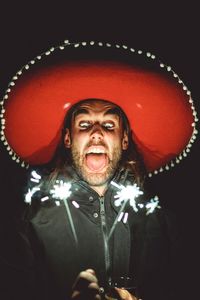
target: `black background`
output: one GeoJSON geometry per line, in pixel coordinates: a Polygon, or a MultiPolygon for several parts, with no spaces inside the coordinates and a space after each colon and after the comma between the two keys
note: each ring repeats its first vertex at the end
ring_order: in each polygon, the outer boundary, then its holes
{"type": "MultiPolygon", "coordinates": [[[[191,92],[198,113],[200,116],[199,63],[199,55],[200,51],[199,40],[200,23],[197,6],[193,3],[169,3],[169,1],[156,3],[150,2],[122,1],[93,1],[89,2],[83,1],[69,1],[49,3],[26,2],[26,4],[14,3],[1,6],[0,29],[0,92],[2,97],[8,84],[15,72],[37,55],[48,49],[61,43],[66,39],[73,41],[91,40],[124,44],[139,49],[152,52],[164,62],[172,67],[182,79],[191,92]]],[[[159,192],[163,206],[170,208],[176,213],[184,232],[184,257],[183,261],[191,295],[195,288],[195,282],[197,278],[193,272],[198,271],[197,262],[199,255],[197,250],[199,218],[198,204],[199,198],[199,141],[197,140],[194,145],[190,155],[179,165],[174,169],[154,177],[152,183],[159,192]]],[[[2,224],[8,226],[22,202],[20,195],[23,178],[23,171],[8,156],[1,144],[0,149],[0,181],[1,198],[0,207],[2,224]]]]}

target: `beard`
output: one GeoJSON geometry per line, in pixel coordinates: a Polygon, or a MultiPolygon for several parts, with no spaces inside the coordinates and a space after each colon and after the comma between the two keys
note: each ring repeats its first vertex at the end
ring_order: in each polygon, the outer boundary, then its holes
{"type": "Polygon", "coordinates": [[[117,169],[120,160],[122,155],[122,151],[119,147],[115,147],[113,150],[112,155],[112,159],[108,158],[108,163],[104,171],[97,172],[95,173],[88,170],[85,165],[85,158],[83,154],[82,156],[77,148],[72,146],[71,151],[72,156],[73,164],[75,167],[76,171],[81,178],[91,186],[101,186],[105,185],[108,181],[110,181],[114,174],[117,169]]]}

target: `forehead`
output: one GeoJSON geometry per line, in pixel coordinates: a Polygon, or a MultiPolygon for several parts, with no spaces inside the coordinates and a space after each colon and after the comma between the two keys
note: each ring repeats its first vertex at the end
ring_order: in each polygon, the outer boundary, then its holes
{"type": "Polygon", "coordinates": [[[117,106],[112,103],[100,101],[93,101],[91,102],[85,102],[79,105],[77,109],[74,114],[74,118],[75,118],[79,115],[87,114],[88,115],[113,115],[114,117],[118,116],[119,118],[120,114],[119,108],[117,108],[117,106]]]}

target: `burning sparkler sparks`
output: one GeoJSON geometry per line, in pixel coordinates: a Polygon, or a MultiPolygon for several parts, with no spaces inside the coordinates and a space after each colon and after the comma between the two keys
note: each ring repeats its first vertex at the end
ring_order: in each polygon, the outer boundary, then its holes
{"type": "Polygon", "coordinates": [[[24,201],[30,205],[31,205],[32,200],[32,196],[38,191],[41,189],[38,187],[33,187],[31,190],[29,187],[28,191],[25,196],[25,200],[24,201]]]}
{"type": "Polygon", "coordinates": [[[125,204],[129,201],[129,204],[133,207],[134,211],[138,212],[138,208],[136,207],[136,203],[135,198],[136,198],[140,195],[144,194],[143,193],[136,184],[126,186],[120,185],[116,183],[113,181],[111,181],[111,184],[119,189],[120,189],[114,197],[115,198],[117,198],[117,200],[115,200],[115,205],[118,206],[122,205],[122,203],[126,203],[125,204]]]}
{"type": "Polygon", "coordinates": [[[120,185],[113,181],[111,181],[111,184],[119,189],[119,190],[114,197],[116,199],[115,202],[116,207],[121,206],[117,216],[113,224],[109,234],[108,236],[108,240],[110,239],[113,233],[118,222],[120,222],[123,218],[123,223],[126,223],[128,219],[128,214],[129,213],[125,212],[125,208],[128,203],[132,207],[135,212],[138,212],[140,208],[141,209],[146,209],[146,215],[153,213],[156,208],[160,208],[159,204],[159,200],[157,196],[156,196],[148,202],[146,204],[140,203],[135,200],[141,195],[143,195],[143,193],[136,184],[126,186],[120,185]]]}
{"type": "Polygon", "coordinates": [[[32,177],[31,176],[30,181],[37,183],[39,183],[41,179],[41,177],[34,169],[31,173],[32,177]]]}
{"type": "MultiPolygon", "coordinates": [[[[77,246],[78,245],[78,241],[76,231],[75,229],[73,220],[69,206],[68,201],[67,201],[70,196],[72,192],[71,189],[71,185],[69,182],[65,182],[62,180],[56,180],[56,184],[53,187],[49,192],[49,196],[45,195],[40,199],[42,203],[50,199],[50,196],[54,199],[57,206],[60,206],[60,201],[63,201],[65,207],[71,228],[72,232],[76,245],[77,246]]],[[[33,195],[37,192],[41,190],[40,186],[40,182],[42,178],[34,169],[31,173],[31,176],[30,181],[35,183],[38,185],[31,188],[29,188],[28,191],[25,196],[25,202],[29,204],[31,204],[33,195]]],[[[75,201],[71,201],[74,206],[74,207],[79,208],[79,204],[75,201]]]]}
{"type": "Polygon", "coordinates": [[[156,208],[161,208],[159,204],[159,200],[157,196],[156,196],[148,202],[145,206],[147,211],[146,210],[146,215],[151,214],[149,213],[153,213],[156,208]]]}
{"type": "MultiPolygon", "coordinates": [[[[136,184],[134,184],[130,186],[126,186],[120,185],[116,183],[113,181],[111,181],[111,184],[119,189],[119,190],[115,196],[113,197],[118,199],[114,201],[116,206],[120,206],[121,204],[121,207],[109,233],[108,238],[108,242],[111,237],[113,233],[118,222],[122,219],[124,212],[123,212],[128,202],[130,203],[130,204],[137,213],[138,209],[138,207],[137,209],[135,198],[139,197],[138,196],[143,194],[143,193],[136,184]]],[[[124,216],[124,218],[123,222],[126,223],[128,218],[128,214],[126,213],[124,216]]]]}
{"type": "Polygon", "coordinates": [[[67,183],[62,180],[56,180],[56,184],[52,187],[54,188],[50,190],[50,194],[52,194],[52,197],[58,199],[63,200],[68,198],[71,194],[71,184],[69,183],[67,183]]]}
{"type": "MultiPolygon", "coordinates": [[[[76,244],[77,247],[78,245],[78,240],[74,224],[73,220],[69,206],[67,199],[68,199],[72,192],[71,191],[71,184],[63,181],[64,180],[57,180],[56,183],[50,191],[50,195],[51,194],[53,198],[61,200],[64,203],[69,221],[74,239],[76,244]]],[[[77,205],[76,207],[78,208],[77,205]]]]}

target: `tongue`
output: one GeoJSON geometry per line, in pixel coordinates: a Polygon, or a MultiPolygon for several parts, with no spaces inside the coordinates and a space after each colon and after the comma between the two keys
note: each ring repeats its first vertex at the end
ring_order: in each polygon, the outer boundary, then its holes
{"type": "Polygon", "coordinates": [[[104,154],[88,154],[86,157],[86,163],[87,167],[93,171],[98,171],[102,169],[106,164],[107,160],[107,156],[104,154]]]}

